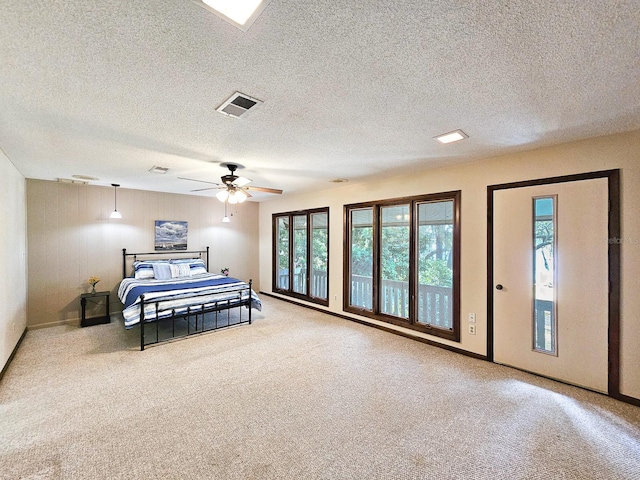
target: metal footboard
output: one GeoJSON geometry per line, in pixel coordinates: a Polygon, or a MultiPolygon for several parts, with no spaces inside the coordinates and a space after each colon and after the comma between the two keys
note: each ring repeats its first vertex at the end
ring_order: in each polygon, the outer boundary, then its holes
{"type": "MultiPolygon", "coordinates": [[[[156,300],[147,302],[142,294],[140,298],[140,350],[143,351],[148,346],[185,337],[204,333],[240,325],[252,323],[252,280],[249,280],[248,284],[225,293],[232,294],[232,297],[217,301],[206,301],[187,308],[185,312],[176,312],[175,308],[163,308],[163,303],[170,300],[156,300]],[[153,305],[154,315],[149,321],[145,317],[145,306],[153,305]],[[243,307],[247,307],[247,312],[243,315],[243,307]],[[247,297],[242,298],[245,292],[247,297]]],[[[206,297],[207,293],[199,295],[194,295],[193,298],[200,296],[206,297]]]]}

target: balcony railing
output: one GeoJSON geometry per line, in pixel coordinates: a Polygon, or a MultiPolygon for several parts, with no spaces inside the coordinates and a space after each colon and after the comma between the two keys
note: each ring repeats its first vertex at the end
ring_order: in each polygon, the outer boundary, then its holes
{"type": "MultiPolygon", "coordinates": [[[[326,299],[328,298],[327,277],[327,271],[313,270],[311,278],[311,291],[310,295],[315,298],[326,299]]],[[[301,271],[295,271],[293,277],[293,291],[299,293],[306,294],[305,272],[301,271]]],[[[289,290],[289,274],[287,270],[281,270],[279,273],[278,283],[277,287],[284,290],[289,290]]]]}
{"type": "MultiPolygon", "coordinates": [[[[416,321],[423,324],[448,329],[452,329],[452,288],[419,284],[418,291],[417,316],[416,321]]],[[[401,318],[409,318],[409,287],[408,282],[382,280],[380,312],[401,318]]],[[[372,310],[372,277],[351,276],[351,294],[350,305],[372,310]]],[[[311,296],[324,299],[328,298],[327,281],[327,275],[326,271],[313,270],[311,278],[311,296]]],[[[293,291],[306,294],[305,272],[296,272],[293,276],[293,291]]],[[[289,276],[288,271],[282,269],[279,273],[277,289],[289,290],[289,276]]]]}
{"type": "MultiPolygon", "coordinates": [[[[418,285],[417,322],[448,329],[452,329],[452,288],[427,285],[418,285]]],[[[380,296],[381,301],[380,312],[402,318],[409,318],[409,287],[408,282],[386,280],[382,280],[380,296]]],[[[351,305],[372,310],[372,277],[355,276],[351,276],[351,305]]]]}

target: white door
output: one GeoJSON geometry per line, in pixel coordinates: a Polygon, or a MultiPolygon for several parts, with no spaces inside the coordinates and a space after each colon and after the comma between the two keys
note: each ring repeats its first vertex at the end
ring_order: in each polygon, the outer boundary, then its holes
{"type": "Polygon", "coordinates": [[[608,180],[601,178],[494,191],[494,361],[545,376],[605,393],[608,385],[608,180]]]}

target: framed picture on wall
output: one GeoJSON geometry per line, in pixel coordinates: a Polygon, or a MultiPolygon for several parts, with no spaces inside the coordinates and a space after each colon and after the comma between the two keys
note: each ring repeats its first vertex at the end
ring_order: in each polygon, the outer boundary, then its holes
{"type": "Polygon", "coordinates": [[[184,221],[175,221],[155,220],[155,251],[178,250],[187,250],[187,244],[188,222],[184,221]]]}

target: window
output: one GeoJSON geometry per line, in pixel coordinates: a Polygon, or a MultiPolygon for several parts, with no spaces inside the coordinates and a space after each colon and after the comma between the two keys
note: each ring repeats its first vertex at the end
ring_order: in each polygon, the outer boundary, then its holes
{"type": "Polygon", "coordinates": [[[360,209],[354,209],[349,212],[349,223],[351,227],[349,259],[351,258],[349,272],[349,283],[352,287],[349,293],[349,304],[361,310],[372,310],[373,262],[373,209],[371,207],[360,209]]]}
{"type": "Polygon", "coordinates": [[[275,292],[298,298],[328,306],[328,224],[329,208],[321,208],[312,210],[273,214],[273,288],[275,292]]]}
{"type": "Polygon", "coordinates": [[[344,310],[452,340],[459,341],[459,290],[460,238],[459,231],[460,191],[345,206],[346,230],[345,255],[344,310]]]}
{"type": "Polygon", "coordinates": [[[557,197],[553,196],[546,197],[534,197],[533,202],[533,229],[534,233],[533,244],[533,281],[534,297],[533,320],[534,341],[533,350],[557,356],[556,345],[557,330],[556,319],[556,305],[555,296],[556,274],[556,258],[555,254],[556,238],[556,211],[557,197]]]}

